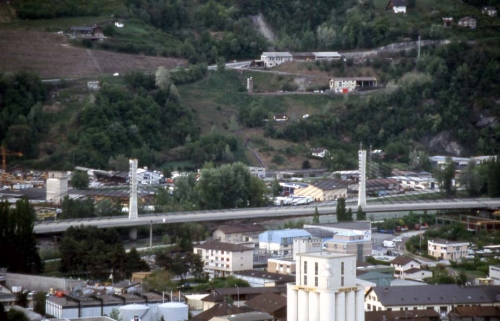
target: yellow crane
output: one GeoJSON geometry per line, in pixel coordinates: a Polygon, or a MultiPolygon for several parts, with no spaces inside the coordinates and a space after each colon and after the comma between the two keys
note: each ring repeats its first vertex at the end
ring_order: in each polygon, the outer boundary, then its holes
{"type": "Polygon", "coordinates": [[[2,184],[3,184],[7,181],[6,164],[6,157],[9,156],[13,155],[14,156],[22,156],[24,155],[20,152],[13,152],[7,151],[3,145],[0,147],[0,151],[2,158],[2,184]]]}

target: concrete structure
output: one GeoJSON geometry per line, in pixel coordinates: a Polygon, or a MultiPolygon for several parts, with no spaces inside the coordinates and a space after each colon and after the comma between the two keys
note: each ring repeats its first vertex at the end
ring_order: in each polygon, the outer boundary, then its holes
{"type": "Polygon", "coordinates": [[[485,14],[491,17],[496,17],[498,14],[497,8],[493,6],[484,6],[481,11],[483,15],[484,14],[485,14]]]}
{"type": "Polygon", "coordinates": [[[130,159],[129,161],[130,185],[130,190],[129,213],[129,219],[137,219],[138,217],[137,198],[138,181],[137,172],[138,160],[136,159],[130,159]]]}
{"type": "Polygon", "coordinates": [[[250,77],[248,78],[247,79],[247,89],[248,93],[253,93],[253,79],[254,78],[250,77]]]}
{"type": "Polygon", "coordinates": [[[163,316],[163,321],[184,321],[188,319],[189,311],[189,306],[181,302],[168,302],[158,305],[157,318],[152,321],[160,320],[163,316]]]}
{"type": "Polygon", "coordinates": [[[321,253],[297,254],[297,265],[296,282],[287,284],[287,321],[364,321],[364,286],[356,284],[356,257],[352,255],[320,252],[321,253]]]}
{"type": "Polygon", "coordinates": [[[49,171],[46,181],[46,201],[50,203],[56,204],[60,204],[62,200],[68,193],[68,177],[67,172],[61,171],[49,171]]]}
{"type": "Polygon", "coordinates": [[[313,52],[313,54],[315,58],[315,60],[339,60],[342,56],[337,52],[313,52]]]}
{"type": "Polygon", "coordinates": [[[464,257],[468,255],[468,250],[469,242],[452,241],[444,240],[428,240],[428,255],[432,256],[439,259],[448,260],[457,260],[464,257]]]}
{"type": "MultiPolygon", "coordinates": [[[[269,259],[268,260],[267,271],[271,273],[286,274],[295,274],[296,270],[296,261],[290,258],[271,258],[269,259]]],[[[294,252],[295,254],[295,249],[294,252]]]]}
{"type": "Polygon", "coordinates": [[[373,287],[365,296],[365,307],[366,311],[383,311],[387,310],[398,311],[410,311],[418,309],[432,309],[440,314],[442,317],[447,315],[454,306],[488,306],[497,305],[500,300],[500,286],[472,286],[462,287],[455,284],[440,284],[442,285],[410,286],[373,287]]]}
{"type": "Polygon", "coordinates": [[[359,88],[369,87],[373,87],[377,85],[377,79],[373,77],[345,77],[343,78],[331,78],[329,82],[330,90],[336,93],[348,93],[353,91],[359,88]]]}
{"type": "Polygon", "coordinates": [[[253,248],[241,245],[218,242],[208,242],[203,244],[193,245],[193,253],[199,254],[204,262],[204,271],[208,273],[212,277],[224,277],[232,274],[236,271],[248,270],[253,268],[253,248]]]}
{"type": "Polygon", "coordinates": [[[359,174],[358,201],[358,207],[362,207],[364,209],[366,206],[366,150],[359,150],[358,153],[359,174]]]}
{"type": "MultiPolygon", "coordinates": [[[[419,309],[408,311],[409,310],[401,311],[369,311],[365,313],[365,319],[368,321],[396,321],[400,320],[415,321],[441,321],[440,315],[434,310],[428,310],[419,309]]],[[[464,319],[460,319],[461,321],[464,319]]]]}
{"type": "Polygon", "coordinates": [[[263,167],[259,167],[249,166],[248,169],[249,167],[250,174],[259,178],[264,178],[266,175],[266,169],[263,167]]]}
{"type": "Polygon", "coordinates": [[[288,229],[286,230],[272,230],[264,232],[259,235],[259,248],[267,251],[273,256],[291,256],[293,253],[293,240],[296,238],[310,237],[312,235],[310,233],[302,229],[288,229]]]}

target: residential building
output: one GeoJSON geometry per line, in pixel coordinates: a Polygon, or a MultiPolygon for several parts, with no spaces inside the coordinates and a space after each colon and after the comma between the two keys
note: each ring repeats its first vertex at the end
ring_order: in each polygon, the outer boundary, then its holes
{"type": "Polygon", "coordinates": [[[312,151],[311,152],[312,156],[318,157],[323,159],[328,151],[328,150],[324,148],[314,148],[310,150],[312,151]]]}
{"type": "Polygon", "coordinates": [[[284,230],[272,230],[264,232],[259,235],[259,248],[267,251],[273,256],[291,256],[293,253],[293,241],[296,238],[308,237],[312,235],[304,229],[288,229],[284,230]]]}
{"type": "Polygon", "coordinates": [[[421,264],[419,261],[409,257],[404,256],[400,256],[395,258],[395,259],[391,261],[391,266],[395,269],[394,273],[394,277],[400,279],[414,279],[421,280],[424,278],[432,276],[432,272],[428,270],[421,269],[421,264]]]}
{"type": "Polygon", "coordinates": [[[493,265],[489,266],[489,278],[492,279],[493,283],[493,285],[500,285],[500,265],[493,265]]]}
{"type": "MultiPolygon", "coordinates": [[[[271,273],[286,274],[295,274],[296,268],[296,261],[290,258],[270,258],[266,261],[268,262],[267,269],[267,271],[271,273]]],[[[294,252],[295,254],[295,249],[294,252]]]]}
{"type": "Polygon", "coordinates": [[[442,316],[446,316],[454,306],[490,306],[498,304],[500,296],[496,297],[500,292],[500,286],[474,286],[462,287],[455,284],[440,284],[436,285],[428,285],[424,286],[418,285],[383,287],[385,286],[377,286],[368,291],[365,297],[365,311],[411,311],[421,309],[427,309],[436,311],[442,316]]]}
{"type": "Polygon", "coordinates": [[[70,27],[69,32],[69,37],[73,39],[80,38],[82,38],[94,40],[101,40],[104,38],[103,29],[101,26],[97,25],[93,25],[92,27],[70,27]]]}
{"type": "Polygon", "coordinates": [[[258,167],[250,166],[248,167],[251,175],[260,178],[265,178],[266,174],[266,169],[263,167],[258,167]]]}
{"type": "Polygon", "coordinates": [[[358,232],[350,231],[342,231],[340,232],[336,232],[333,237],[333,240],[326,242],[324,247],[325,251],[336,253],[352,254],[355,255],[358,261],[364,261],[366,257],[372,255],[372,241],[365,238],[364,234],[358,232]]]}
{"type": "Polygon", "coordinates": [[[328,179],[313,183],[304,188],[297,190],[295,190],[294,195],[310,196],[316,201],[325,201],[334,200],[342,197],[346,198],[352,196],[348,194],[348,187],[351,182],[334,179],[328,179]]]}
{"type": "Polygon", "coordinates": [[[329,83],[330,89],[336,93],[346,93],[354,91],[358,88],[365,87],[373,87],[377,85],[377,79],[373,77],[357,77],[351,78],[345,77],[343,78],[331,78],[329,83]]]}
{"type": "Polygon", "coordinates": [[[247,270],[243,271],[233,272],[234,277],[247,281],[252,287],[274,287],[280,285],[284,285],[295,280],[295,277],[287,275],[256,270],[247,270]]]}
{"type": "Polygon", "coordinates": [[[443,26],[446,28],[451,27],[451,26],[453,22],[453,18],[451,17],[443,17],[442,20],[443,22],[443,26]]]}
{"type": "Polygon", "coordinates": [[[475,29],[477,25],[477,20],[471,17],[464,17],[458,21],[458,25],[464,27],[470,28],[471,29],[475,29]]]}
{"type": "Polygon", "coordinates": [[[493,6],[484,6],[481,11],[483,13],[481,14],[486,14],[491,17],[496,17],[498,13],[497,8],[493,6]]]}
{"type": "Polygon", "coordinates": [[[279,294],[271,293],[263,293],[249,300],[244,303],[249,307],[255,309],[255,310],[268,313],[273,316],[274,320],[286,320],[287,304],[287,297],[279,294]]]}
{"type": "Polygon", "coordinates": [[[468,255],[468,250],[469,242],[452,241],[444,240],[438,240],[428,240],[428,255],[432,256],[438,259],[449,260],[457,260],[468,255]]]}
{"type": "Polygon", "coordinates": [[[313,321],[345,320],[354,321],[364,321],[364,286],[356,283],[356,255],[321,252],[315,253],[297,254],[297,265],[296,282],[287,284],[287,321],[300,321],[304,320],[313,321]]]}
{"type": "Polygon", "coordinates": [[[213,240],[223,242],[236,244],[245,243],[247,244],[252,243],[254,248],[258,248],[259,240],[259,234],[266,230],[262,225],[258,224],[231,224],[229,225],[223,225],[218,227],[213,233],[213,240]]]}
{"type": "Polygon", "coordinates": [[[277,66],[285,62],[293,60],[293,56],[288,52],[263,52],[261,56],[261,59],[264,63],[265,67],[270,67],[277,66]]]}
{"type": "Polygon", "coordinates": [[[386,7],[386,10],[391,10],[395,12],[393,13],[406,13],[406,4],[405,0],[389,0],[389,1],[386,7]]]}
{"type": "Polygon", "coordinates": [[[237,271],[252,269],[253,267],[253,248],[246,246],[236,244],[220,242],[206,242],[208,243],[198,244],[193,246],[193,253],[199,254],[204,262],[204,271],[208,273],[212,277],[224,277],[232,274],[237,271]]]}

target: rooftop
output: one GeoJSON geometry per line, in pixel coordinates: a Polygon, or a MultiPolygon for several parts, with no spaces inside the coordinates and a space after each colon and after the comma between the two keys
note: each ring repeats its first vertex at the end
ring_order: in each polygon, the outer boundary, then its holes
{"type": "Polygon", "coordinates": [[[233,272],[235,276],[244,276],[249,277],[260,278],[272,281],[291,282],[295,282],[295,276],[286,275],[277,273],[273,273],[257,270],[244,270],[242,271],[233,272]]]}
{"type": "Polygon", "coordinates": [[[236,244],[220,242],[208,242],[201,244],[193,245],[193,248],[199,248],[209,250],[219,250],[232,252],[241,251],[252,251],[254,250],[250,247],[245,246],[236,244]]]}
{"type": "Polygon", "coordinates": [[[270,313],[273,313],[283,308],[286,308],[287,304],[287,298],[283,295],[272,293],[263,293],[247,301],[246,300],[246,305],[257,310],[270,313]]]}
{"type": "Polygon", "coordinates": [[[223,225],[218,227],[217,229],[226,234],[242,233],[255,232],[262,232],[266,230],[261,224],[233,224],[229,225],[223,225]]]}
{"type": "Polygon", "coordinates": [[[351,257],[356,257],[356,255],[354,254],[336,253],[332,253],[324,251],[325,252],[321,252],[301,253],[297,253],[296,256],[304,257],[308,257],[317,258],[317,257],[330,258],[351,257]]]}
{"type": "Polygon", "coordinates": [[[404,265],[410,262],[414,261],[418,263],[419,263],[418,261],[412,258],[404,256],[398,256],[390,262],[391,264],[398,265],[404,265]]]}

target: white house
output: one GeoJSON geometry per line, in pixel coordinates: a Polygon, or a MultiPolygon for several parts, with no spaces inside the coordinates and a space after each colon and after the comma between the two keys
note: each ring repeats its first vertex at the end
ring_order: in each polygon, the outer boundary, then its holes
{"type": "Polygon", "coordinates": [[[295,283],[288,283],[287,288],[287,321],[300,321],[307,320],[311,321],[332,320],[365,321],[364,302],[364,286],[356,282],[356,255],[321,252],[317,253],[297,254],[297,267],[295,283]]]}
{"type": "Polygon", "coordinates": [[[264,167],[260,167],[250,166],[248,167],[251,175],[260,178],[265,178],[266,174],[266,170],[264,167]]]}
{"type": "Polygon", "coordinates": [[[263,52],[261,56],[261,59],[264,63],[265,67],[271,67],[276,66],[288,61],[292,61],[293,59],[293,55],[288,52],[263,52]]]}
{"type": "Polygon", "coordinates": [[[493,283],[493,285],[500,285],[500,265],[493,265],[489,266],[489,278],[492,279],[493,283]]]}
{"type": "Polygon", "coordinates": [[[338,52],[313,52],[314,57],[315,55],[315,60],[338,60],[342,57],[341,56],[338,52]]]}
{"type": "Polygon", "coordinates": [[[421,268],[421,264],[417,260],[404,256],[400,256],[395,258],[395,259],[391,261],[391,266],[395,269],[394,273],[394,277],[400,279],[408,279],[421,280],[424,278],[433,276],[431,271],[423,270],[421,268]]]}
{"type": "Polygon", "coordinates": [[[328,150],[324,148],[315,148],[311,150],[312,157],[313,156],[323,158],[324,158],[328,150]]]}
{"type": "Polygon", "coordinates": [[[329,85],[330,89],[336,93],[346,93],[351,92],[355,90],[360,87],[372,87],[377,85],[377,79],[373,77],[344,77],[342,78],[330,78],[329,85]]]}
{"type": "Polygon", "coordinates": [[[444,240],[438,240],[428,240],[428,255],[432,256],[439,259],[450,260],[457,260],[464,257],[468,255],[468,250],[469,242],[465,242],[444,240]]]}
{"type": "Polygon", "coordinates": [[[221,242],[208,242],[203,244],[193,245],[193,253],[199,254],[204,262],[204,271],[208,273],[212,277],[224,277],[232,274],[236,271],[247,270],[253,268],[253,248],[241,245],[221,242]]]}

